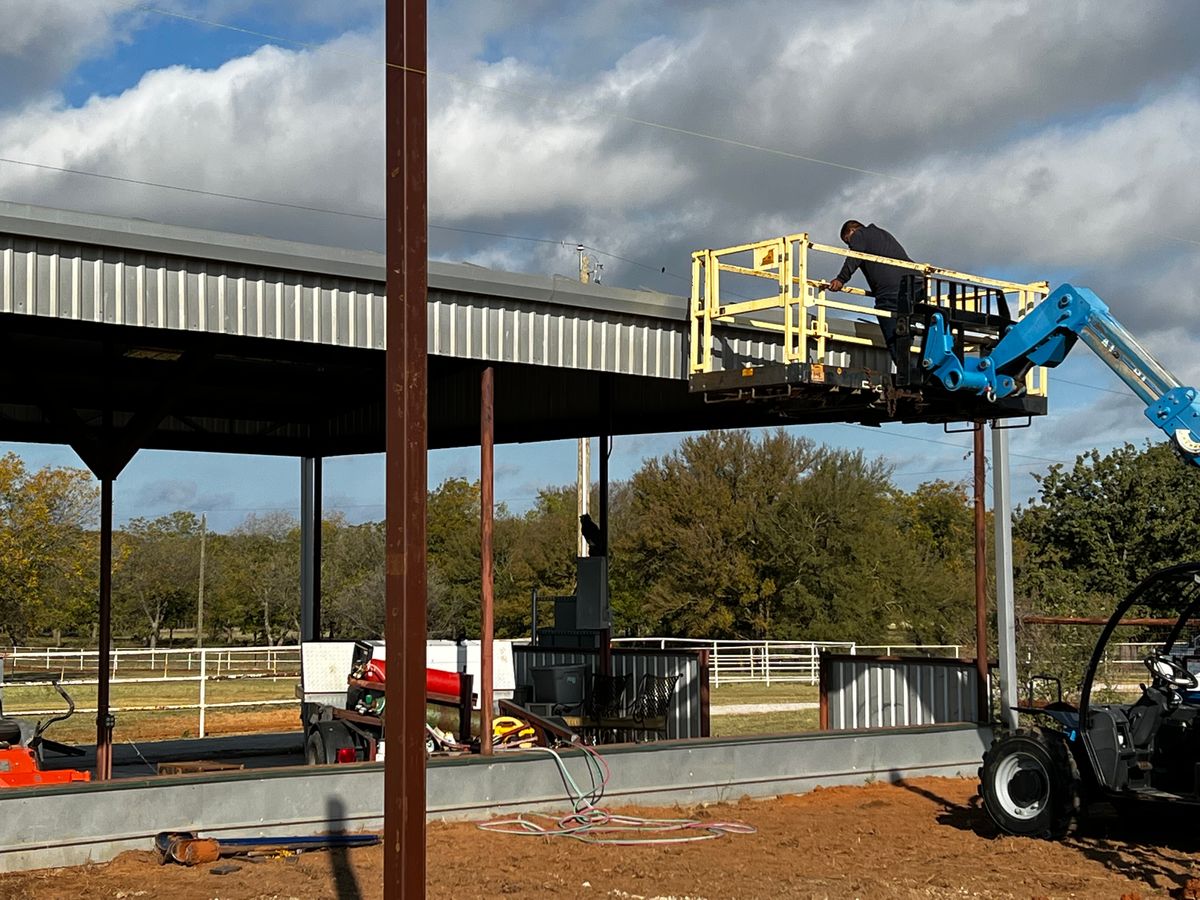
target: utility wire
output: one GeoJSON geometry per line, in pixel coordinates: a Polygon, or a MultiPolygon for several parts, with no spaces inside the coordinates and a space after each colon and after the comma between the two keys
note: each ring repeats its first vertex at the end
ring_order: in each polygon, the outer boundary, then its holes
{"type": "MultiPolygon", "coordinates": [[[[154,188],[288,209],[327,214],[386,223],[386,216],[281,201],[128,177],[7,157],[0,157],[1,163],[154,188]]],[[[563,238],[555,239],[428,223],[428,229],[575,248],[580,243],[563,238]]],[[[690,280],[663,267],[657,267],[590,245],[583,245],[587,249],[652,272],[685,281],[690,280]]]]}
{"type": "Polygon", "coordinates": [[[356,212],[305,205],[171,184],[53,165],[7,157],[0,157],[0,162],[15,165],[136,185],[145,186],[193,194],[310,212],[314,212],[382,222],[386,222],[386,217],[356,212]]]}
{"type": "MultiPolygon", "coordinates": [[[[890,430],[885,430],[852,423],[826,423],[838,427],[858,428],[878,434],[882,432],[892,436],[946,446],[961,450],[968,449],[957,443],[918,436],[890,430]]],[[[1011,450],[1009,455],[1053,464],[1062,462],[1061,460],[1020,453],[1011,450]]]]}
{"type": "MultiPolygon", "coordinates": [[[[892,174],[822,159],[768,146],[618,113],[593,108],[587,111],[591,115],[740,148],[766,153],[788,159],[820,165],[891,180],[905,182],[911,180],[892,174]]],[[[385,66],[422,75],[436,75],[467,86],[526,100],[562,106],[568,102],[562,98],[537,94],[486,84],[435,70],[424,71],[384,61],[385,66]]],[[[169,11],[150,6],[142,6],[139,10],[146,12],[298,46],[307,49],[324,49],[320,45],[258,31],[213,20],[169,11]]],[[[572,104],[572,112],[579,112],[579,106],[572,104]]]]}

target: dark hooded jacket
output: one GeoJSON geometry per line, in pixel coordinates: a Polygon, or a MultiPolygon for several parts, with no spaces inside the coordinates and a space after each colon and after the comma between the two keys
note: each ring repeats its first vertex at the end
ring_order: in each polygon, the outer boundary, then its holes
{"type": "MultiPolygon", "coordinates": [[[[894,305],[898,296],[901,278],[913,270],[871,261],[865,261],[848,257],[837,277],[838,281],[847,282],[860,267],[878,304],[883,303],[894,305]]],[[[859,227],[850,238],[848,245],[850,250],[907,261],[912,261],[896,238],[886,230],[872,224],[859,227]]]]}

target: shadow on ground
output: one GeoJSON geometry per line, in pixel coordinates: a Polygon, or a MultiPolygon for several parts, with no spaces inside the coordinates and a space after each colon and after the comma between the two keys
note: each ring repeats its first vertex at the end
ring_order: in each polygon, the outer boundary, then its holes
{"type": "MultiPolygon", "coordinates": [[[[1200,807],[1192,805],[1155,803],[1125,804],[1119,811],[1110,804],[1099,802],[1088,806],[1075,828],[1061,843],[1114,872],[1157,891],[1166,891],[1179,900],[1197,900],[1200,896],[1199,885],[1189,885],[1199,874],[1195,861],[1200,854],[1200,833],[1195,830],[1200,807]]],[[[927,799],[941,807],[936,820],[938,824],[972,832],[985,840],[1004,837],[983,808],[981,799],[977,793],[965,804],[955,802],[925,787],[897,778],[893,784],[927,799]]]]}

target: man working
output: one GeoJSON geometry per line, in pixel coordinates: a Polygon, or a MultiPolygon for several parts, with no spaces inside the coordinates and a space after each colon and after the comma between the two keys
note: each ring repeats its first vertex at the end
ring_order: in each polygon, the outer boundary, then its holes
{"type": "MultiPolygon", "coordinates": [[[[873,261],[866,261],[851,257],[846,259],[841,271],[829,284],[829,290],[837,293],[860,267],[868,283],[876,308],[894,312],[897,308],[902,278],[908,275],[916,276],[923,297],[923,281],[917,271],[873,261]]],[[[864,226],[861,222],[851,219],[842,224],[840,235],[843,242],[853,251],[912,262],[905,250],[892,234],[872,224],[864,226]]],[[[891,317],[880,317],[879,322],[889,353],[895,362],[895,319],[891,317]]]]}

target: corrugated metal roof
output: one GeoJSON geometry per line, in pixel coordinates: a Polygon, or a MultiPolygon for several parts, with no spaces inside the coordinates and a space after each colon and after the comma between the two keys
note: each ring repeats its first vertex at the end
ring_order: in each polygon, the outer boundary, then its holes
{"type": "MultiPolygon", "coordinates": [[[[0,202],[0,312],[81,321],[274,339],[366,349],[384,349],[385,276],[383,255],[0,202]]],[[[589,370],[678,380],[687,378],[687,298],[602,285],[585,285],[564,277],[500,272],[470,265],[431,262],[429,268],[429,353],[458,358],[589,370]]],[[[719,355],[740,364],[778,359],[780,346],[725,329],[715,340],[719,355]]]]}

